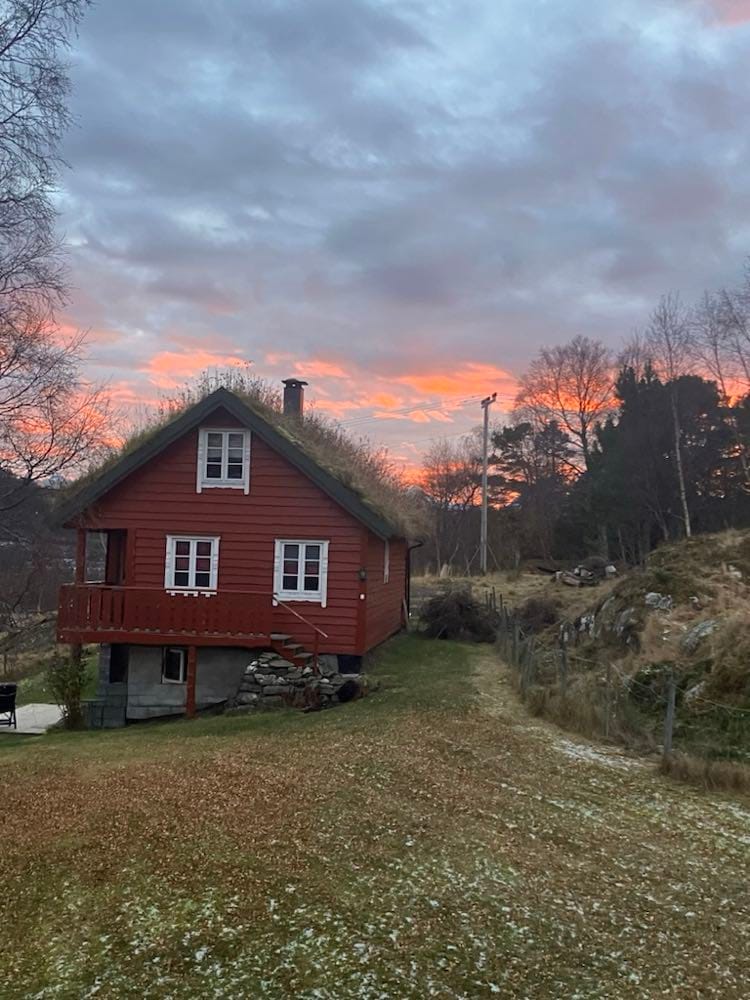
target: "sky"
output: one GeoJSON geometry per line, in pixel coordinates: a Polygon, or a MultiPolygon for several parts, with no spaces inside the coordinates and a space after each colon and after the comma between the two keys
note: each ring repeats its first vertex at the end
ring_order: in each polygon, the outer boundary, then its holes
{"type": "Polygon", "coordinates": [[[481,421],[480,397],[498,391],[495,417],[510,409],[516,378],[539,349],[584,333],[616,347],[644,322],[662,292],[680,291],[688,302],[708,289],[737,282],[750,249],[750,0],[281,0],[99,0],[87,14],[70,55],[74,126],[63,144],[68,163],[59,197],[61,228],[69,244],[72,291],[64,325],[88,331],[88,374],[107,383],[126,410],[153,401],[200,370],[244,362],[272,382],[292,375],[309,381],[308,403],[390,449],[395,459],[411,466],[437,437],[463,434],[481,421]]]}

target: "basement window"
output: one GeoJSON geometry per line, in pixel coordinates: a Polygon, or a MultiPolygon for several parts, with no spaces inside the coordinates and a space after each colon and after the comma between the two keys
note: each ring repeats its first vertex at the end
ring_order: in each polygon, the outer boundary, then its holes
{"type": "Polygon", "coordinates": [[[198,451],[197,492],[201,493],[203,489],[215,487],[241,489],[247,494],[249,490],[250,444],[251,433],[246,430],[201,428],[199,432],[198,451]]]}
{"type": "Polygon", "coordinates": [[[327,595],[328,541],[318,540],[277,540],[275,544],[274,593],[281,600],[318,602],[325,608],[327,595]]]}
{"type": "Polygon", "coordinates": [[[219,537],[167,536],[166,543],[165,572],[165,586],[166,590],[213,591],[217,590],[219,542],[219,537]]]}
{"type": "Polygon", "coordinates": [[[166,647],[163,649],[162,664],[162,683],[171,683],[182,684],[186,682],[187,672],[187,651],[185,648],[173,647],[166,647]]]}

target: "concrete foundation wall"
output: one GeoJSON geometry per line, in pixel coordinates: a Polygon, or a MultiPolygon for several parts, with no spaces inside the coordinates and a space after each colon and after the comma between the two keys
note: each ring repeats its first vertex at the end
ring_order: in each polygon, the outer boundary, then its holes
{"type": "MultiPolygon", "coordinates": [[[[130,646],[128,675],[127,718],[131,720],[144,719],[181,713],[185,712],[186,684],[162,682],[162,647],[130,646]]],[[[245,670],[253,655],[251,651],[239,649],[206,647],[197,649],[196,704],[199,710],[222,702],[236,695],[245,670]]]]}

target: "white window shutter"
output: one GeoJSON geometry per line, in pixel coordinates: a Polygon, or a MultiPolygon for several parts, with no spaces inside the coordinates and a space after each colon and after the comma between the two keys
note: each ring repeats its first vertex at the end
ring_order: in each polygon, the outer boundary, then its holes
{"type": "Polygon", "coordinates": [[[219,554],[219,546],[220,538],[217,537],[212,540],[211,555],[210,583],[211,589],[218,589],[218,576],[219,554]]]}
{"type": "Polygon", "coordinates": [[[322,544],[320,574],[321,605],[324,609],[327,605],[327,588],[328,566],[328,550],[329,544],[327,541],[322,544]]]}
{"type": "Polygon", "coordinates": [[[250,471],[251,449],[251,432],[247,429],[244,433],[244,454],[243,458],[244,472],[244,491],[245,495],[249,494],[250,486],[250,471]]]}
{"type": "Polygon", "coordinates": [[[282,583],[281,564],[283,543],[279,540],[275,540],[274,561],[274,567],[273,590],[276,595],[282,591],[282,583]]]}
{"type": "Polygon", "coordinates": [[[174,549],[173,538],[167,535],[166,542],[165,567],[165,588],[170,589],[174,584],[173,568],[174,562],[174,549]]]}
{"type": "Polygon", "coordinates": [[[206,455],[207,435],[205,430],[200,429],[198,435],[197,464],[197,469],[196,492],[200,494],[202,491],[202,483],[205,472],[206,460],[206,455]]]}

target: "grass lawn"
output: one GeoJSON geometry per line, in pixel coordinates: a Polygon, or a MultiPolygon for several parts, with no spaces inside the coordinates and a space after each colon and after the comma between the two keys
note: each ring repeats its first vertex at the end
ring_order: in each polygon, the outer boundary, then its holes
{"type": "Polygon", "coordinates": [[[741,803],[696,792],[657,775],[651,765],[563,736],[552,727],[524,716],[491,649],[405,637],[387,645],[374,671],[383,687],[368,699],[318,714],[284,713],[144,725],[107,733],[55,734],[0,746],[2,931],[0,997],[11,998],[309,998],[313,1000],[516,997],[559,998],[745,997],[750,966],[750,814],[741,803]]]}

